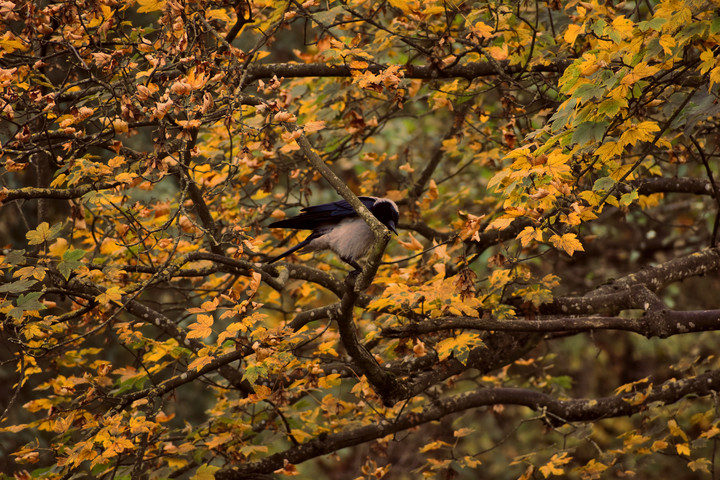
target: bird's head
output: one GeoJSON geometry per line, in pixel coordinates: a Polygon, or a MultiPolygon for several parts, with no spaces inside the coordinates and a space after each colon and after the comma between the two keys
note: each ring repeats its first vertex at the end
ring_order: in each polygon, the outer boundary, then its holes
{"type": "Polygon", "coordinates": [[[397,206],[394,201],[386,198],[378,198],[371,207],[370,210],[373,215],[390,230],[397,235],[396,229],[399,218],[399,211],[397,206]]]}

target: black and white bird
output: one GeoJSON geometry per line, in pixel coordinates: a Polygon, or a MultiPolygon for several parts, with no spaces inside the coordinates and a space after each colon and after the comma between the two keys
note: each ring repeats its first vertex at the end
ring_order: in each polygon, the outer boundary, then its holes
{"type": "MultiPolygon", "coordinates": [[[[365,255],[373,244],[374,238],[372,231],[366,223],[345,199],[340,201],[303,208],[299,215],[269,224],[270,228],[283,228],[312,230],[311,234],[303,241],[281,254],[270,259],[267,263],[273,263],[301,249],[305,251],[313,251],[329,249],[334,252],[345,262],[354,267],[358,271],[363,269],[356,261],[365,255]]],[[[359,199],[380,222],[397,235],[396,227],[399,217],[399,211],[397,205],[391,199],[366,196],[360,196],[359,199]]]]}

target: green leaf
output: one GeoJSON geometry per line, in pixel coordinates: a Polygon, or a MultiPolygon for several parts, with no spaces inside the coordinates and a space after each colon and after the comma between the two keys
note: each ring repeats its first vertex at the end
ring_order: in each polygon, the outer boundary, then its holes
{"type": "Polygon", "coordinates": [[[619,201],[620,205],[626,206],[631,204],[634,201],[638,199],[638,193],[636,188],[632,192],[623,194],[620,199],[619,201]]]}
{"type": "Polygon", "coordinates": [[[243,373],[244,380],[245,379],[251,383],[255,383],[259,377],[267,375],[268,371],[266,366],[262,365],[249,365],[243,373]]]}
{"type": "Polygon", "coordinates": [[[10,250],[5,254],[4,258],[0,264],[0,267],[26,265],[26,257],[24,256],[25,250],[10,250]]]}
{"type": "Polygon", "coordinates": [[[581,145],[597,142],[602,139],[608,126],[607,122],[583,122],[575,128],[572,138],[572,142],[581,145]]]}
{"type": "Polygon", "coordinates": [[[220,469],[220,467],[208,465],[202,465],[196,470],[196,474],[190,479],[195,480],[214,480],[215,476],[214,474],[220,469]]]}
{"type": "Polygon", "coordinates": [[[34,311],[42,310],[46,308],[38,299],[43,295],[43,292],[31,292],[27,294],[21,294],[18,298],[16,304],[17,306],[8,313],[8,316],[16,319],[20,319],[25,311],[33,310],[34,311]]]}
{"type": "Polygon", "coordinates": [[[714,35],[720,32],[720,16],[716,16],[712,21],[710,29],[710,34],[714,35]]]}
{"type": "Polygon", "coordinates": [[[607,177],[602,177],[595,181],[593,187],[593,191],[607,191],[614,187],[616,182],[613,178],[606,176],[607,177]]]}
{"type": "Polygon", "coordinates": [[[570,389],[572,386],[572,381],[573,381],[572,377],[565,375],[560,375],[562,376],[552,377],[550,381],[554,384],[559,386],[564,389],[570,389]]]}
{"type": "Polygon", "coordinates": [[[6,284],[0,285],[0,293],[10,293],[14,294],[18,293],[25,292],[30,288],[37,283],[37,280],[31,279],[22,279],[6,284]]]}
{"type": "Polygon", "coordinates": [[[565,104],[563,108],[555,112],[548,121],[552,122],[551,127],[551,132],[555,133],[564,127],[568,122],[569,117],[574,113],[575,106],[578,104],[578,100],[576,98],[572,98],[565,104]]]}
{"type": "Polygon", "coordinates": [[[327,26],[333,22],[338,15],[345,13],[345,8],[342,4],[328,10],[314,12],[312,18],[316,21],[325,26],[327,26]]]}
{"type": "Polygon", "coordinates": [[[63,261],[58,264],[58,269],[65,279],[68,280],[72,272],[84,264],[78,260],[83,258],[86,252],[84,250],[76,249],[71,250],[67,250],[63,255],[63,261]]]}
{"type": "Polygon", "coordinates": [[[667,19],[665,18],[656,17],[651,20],[647,21],[643,21],[638,24],[640,31],[644,32],[650,29],[657,31],[661,30],[663,25],[667,22],[667,19]]]}
{"type": "Polygon", "coordinates": [[[584,84],[577,88],[577,89],[573,94],[573,98],[578,98],[580,102],[586,102],[594,98],[598,99],[602,98],[605,92],[604,88],[600,87],[593,83],[587,83],[589,84],[584,84]]]}
{"type": "Polygon", "coordinates": [[[619,112],[621,108],[627,107],[627,101],[623,99],[608,98],[602,101],[598,106],[597,113],[610,117],[614,117],[619,112]]]}

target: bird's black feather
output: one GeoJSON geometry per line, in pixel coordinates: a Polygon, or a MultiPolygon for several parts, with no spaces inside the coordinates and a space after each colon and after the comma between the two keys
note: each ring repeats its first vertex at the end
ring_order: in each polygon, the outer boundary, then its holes
{"type": "MultiPolygon", "coordinates": [[[[344,218],[358,215],[352,207],[346,200],[342,200],[334,202],[302,208],[300,215],[275,222],[269,225],[270,228],[285,228],[313,230],[329,223],[336,223],[344,218]]],[[[374,197],[366,197],[362,196],[358,199],[369,209],[375,204],[376,200],[374,197]]]]}
{"type": "MultiPolygon", "coordinates": [[[[329,249],[338,254],[342,260],[354,267],[358,271],[362,269],[356,260],[366,254],[373,242],[373,232],[346,200],[340,201],[302,208],[300,215],[272,223],[268,227],[275,228],[306,229],[313,231],[306,239],[282,253],[269,259],[267,263],[272,263],[302,249],[311,251],[329,249]]],[[[365,205],[376,218],[394,233],[397,234],[396,228],[399,216],[397,205],[390,199],[360,196],[359,200],[365,205]]]]}

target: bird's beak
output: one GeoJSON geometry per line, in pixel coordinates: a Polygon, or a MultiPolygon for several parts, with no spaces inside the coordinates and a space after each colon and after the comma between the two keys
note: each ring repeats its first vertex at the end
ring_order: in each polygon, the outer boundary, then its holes
{"type": "Polygon", "coordinates": [[[390,220],[386,225],[397,237],[398,234],[396,230],[396,226],[394,222],[395,221],[390,220]]]}

